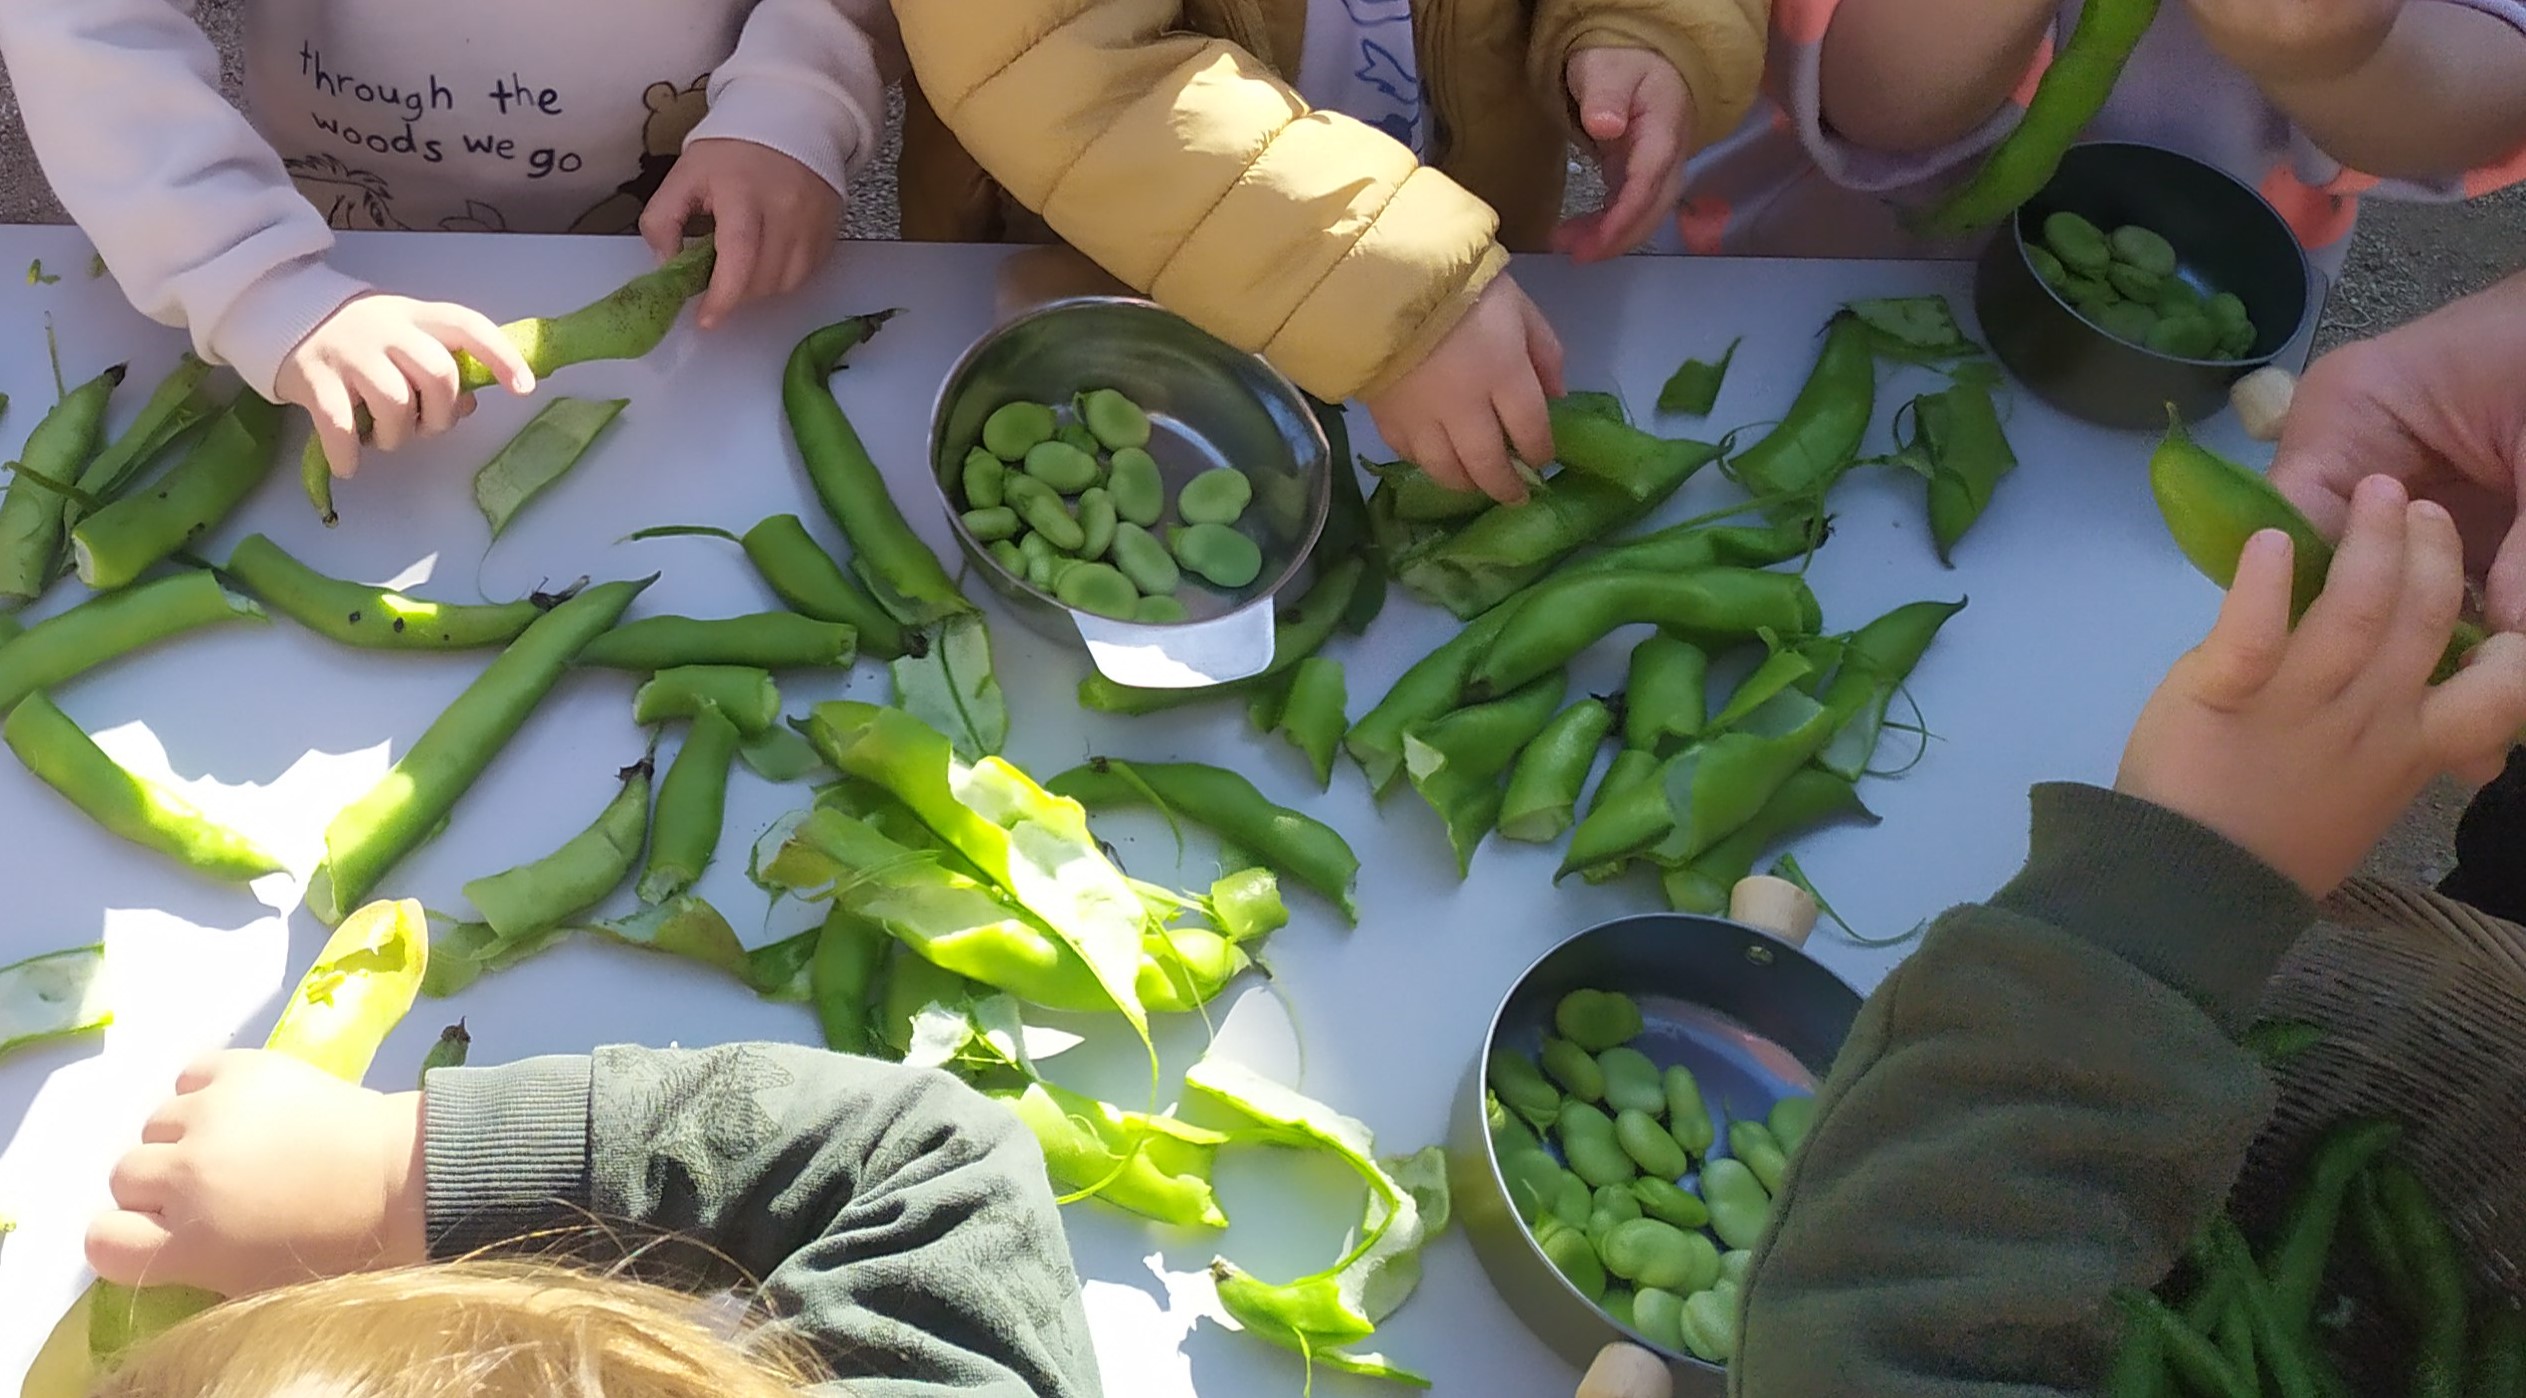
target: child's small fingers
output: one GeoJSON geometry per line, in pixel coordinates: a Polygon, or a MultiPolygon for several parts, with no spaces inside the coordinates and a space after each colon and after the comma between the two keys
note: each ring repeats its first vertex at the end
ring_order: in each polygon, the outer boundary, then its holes
{"type": "Polygon", "coordinates": [[[2458,674],[2428,691],[2422,698],[2421,727],[2427,749],[2439,765],[2463,775],[2480,774],[2480,780],[2496,774],[2526,723],[2526,636],[2504,632],[2490,636],[2458,674]]]}
{"type": "Polygon", "coordinates": [[[1415,433],[1406,457],[1439,484],[1450,489],[1465,490],[1477,488],[1476,482],[1469,475],[1443,430],[1432,430],[1425,433],[1415,433]]]}
{"type": "MultiPolygon", "coordinates": [[[[1566,395],[1564,350],[1556,332],[1541,310],[1529,301],[1521,306],[1520,314],[1528,358],[1535,370],[1544,393],[1549,398],[1558,398],[1566,395]]],[[[1531,464],[1542,465],[1542,460],[1531,464]]]]}
{"type": "Polygon", "coordinates": [[[466,306],[440,305],[420,323],[445,347],[469,354],[491,372],[493,379],[511,392],[522,396],[533,392],[536,386],[535,374],[519,347],[490,319],[466,306]]]}
{"type": "Polygon", "coordinates": [[[1539,469],[1555,459],[1556,453],[1548,403],[1540,381],[1531,374],[1520,374],[1496,391],[1491,402],[1501,427],[1518,460],[1539,469]]]}
{"type": "Polygon", "coordinates": [[[2453,520],[2444,507],[2430,501],[2414,501],[2407,506],[2404,576],[2394,615],[2368,673],[2369,683],[2407,692],[2426,684],[2445,651],[2447,640],[2462,612],[2466,599],[2463,544],[2453,520]]]}
{"type": "Polygon", "coordinates": [[[170,1244],[172,1238],[162,1220],[144,1213],[118,1209],[101,1214],[90,1223],[83,1240],[86,1261],[98,1276],[111,1283],[130,1286],[158,1273],[157,1260],[170,1244]]]}
{"type": "Polygon", "coordinates": [[[673,256],[680,248],[686,227],[694,214],[704,211],[707,201],[699,184],[682,169],[671,169],[665,182],[646,204],[638,222],[639,231],[644,241],[661,260],[673,256]]]}
{"type": "Polygon", "coordinates": [[[2383,476],[2363,481],[2354,494],[2349,527],[2331,565],[2324,590],[2308,609],[2288,663],[2296,682],[2315,697],[2328,698],[2338,694],[2372,664],[2398,608],[2405,567],[2407,497],[2400,483],[2383,476]]]}
{"type": "Polygon", "coordinates": [[[454,357],[440,342],[427,336],[417,336],[409,341],[388,346],[387,353],[413,390],[417,401],[419,430],[425,435],[441,433],[453,426],[457,416],[458,369],[454,357]]]}
{"type": "Polygon", "coordinates": [[[353,392],[370,413],[370,438],[381,450],[393,452],[411,438],[416,423],[417,396],[409,380],[389,356],[381,350],[349,367],[346,377],[353,392]]]}
{"type": "Polygon", "coordinates": [[[1484,409],[1463,422],[1449,421],[1446,430],[1453,452],[1472,484],[1494,500],[1507,504],[1522,504],[1528,495],[1525,484],[1510,463],[1508,443],[1494,414],[1485,403],[1484,409]]]}
{"type": "Polygon", "coordinates": [[[750,294],[763,252],[763,225],[758,211],[747,205],[715,209],[716,263],[711,281],[697,314],[698,323],[705,329],[717,328],[726,314],[750,294]]]}
{"type": "Polygon", "coordinates": [[[2242,552],[2237,573],[2209,632],[2195,654],[2205,701],[2224,707],[2238,706],[2261,690],[2278,670],[2288,649],[2292,543],[2285,533],[2268,529],[2251,536],[2242,552]]]}
{"type": "Polygon", "coordinates": [[[127,1150],[116,1162],[108,1176],[109,1191],[118,1208],[145,1213],[158,1213],[177,1192],[176,1185],[180,1171],[179,1146],[167,1143],[145,1143],[127,1150]]]}
{"type": "Polygon", "coordinates": [[[348,385],[336,374],[329,371],[312,377],[309,384],[311,400],[308,406],[313,430],[324,452],[331,473],[338,478],[348,478],[355,474],[359,461],[359,435],[355,403],[348,385]]]}

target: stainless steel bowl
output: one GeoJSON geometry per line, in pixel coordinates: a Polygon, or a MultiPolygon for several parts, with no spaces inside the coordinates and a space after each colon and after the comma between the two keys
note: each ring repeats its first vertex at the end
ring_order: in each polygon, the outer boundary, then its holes
{"type": "Polygon", "coordinates": [[[1857,992],[1793,944],[1749,926],[1722,918],[1658,912],[1617,919],[1580,933],[1545,954],[1517,979],[1493,1017],[1451,1114],[1449,1153],[1453,1206],[1492,1285],[1533,1332],[1577,1368],[1585,1369],[1605,1345],[1626,1341],[1657,1352],[1692,1389],[1716,1393],[1723,1370],[1690,1355],[1664,1349],[1610,1317],[1553,1267],[1516,1211],[1487,1126],[1485,1066],[1495,1048],[1536,1053],[1562,996],[1582,988],[1622,991],[1639,1003],[1646,1026],[1638,1046],[1662,1066],[1681,1063],[1695,1074],[1724,1141],[1728,1121],[1761,1118],[1781,1096],[1814,1091],[1842,1046],[1862,1002],[1857,992]]]}
{"type": "Polygon", "coordinates": [[[1298,389],[1258,356],[1241,352],[1146,300],[1111,295],[1060,299],[1020,313],[977,341],[950,371],[935,405],[931,437],[934,480],[958,543],[973,567],[1029,627],[1055,640],[1082,640],[1099,670],[1121,683],[1150,687],[1195,687],[1249,677],[1268,667],[1273,655],[1273,599],[1301,578],[1331,503],[1330,449],[1315,415],[1298,389]],[[1182,595],[1191,619],[1173,624],[1133,623],[1076,612],[1004,567],[963,525],[959,503],[962,464],[991,412],[1013,400],[1066,404],[1080,391],[1115,388],[1149,412],[1153,427],[1149,448],[1172,496],[1202,470],[1233,465],[1255,484],[1254,502],[1239,526],[1261,547],[1264,568],[1253,584],[1224,596],[1189,580],[1182,595]]]}
{"type": "Polygon", "coordinates": [[[2311,266],[2287,222],[2257,192],[2212,166],[2172,151],[2137,143],[2099,142],[2072,147],[2049,183],[2001,227],[1980,258],[1975,279],[1975,310],[1995,356],[2012,374],[2057,409],[2100,426],[2142,430],[2163,429],[2170,404],[2185,421],[2197,421],[2226,407],[2230,384],[2270,361],[2296,340],[2318,304],[2311,266]],[[2188,360],[2121,341],[2089,321],[2038,276],[2025,251],[2047,217],[2058,211],[2074,212],[2104,230],[2135,223],[2165,236],[2179,256],[2178,274],[2204,292],[2230,291],[2245,303],[2258,335],[2245,357],[2234,360],[2188,360]]]}

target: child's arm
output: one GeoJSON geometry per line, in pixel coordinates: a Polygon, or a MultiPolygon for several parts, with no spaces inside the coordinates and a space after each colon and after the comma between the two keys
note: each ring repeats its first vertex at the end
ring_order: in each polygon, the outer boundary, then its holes
{"type": "Polygon", "coordinates": [[[205,358],[234,365],[252,388],[272,398],[284,356],[339,307],[369,288],[326,264],[334,239],[320,214],[295,190],[275,152],[218,90],[218,57],[191,15],[194,0],[83,0],[75,4],[0,4],[0,44],[30,140],[60,201],[91,239],[133,306],[159,322],[188,328],[205,358]]]}
{"type": "Polygon", "coordinates": [[[2497,0],[2403,3],[2375,0],[2312,7],[2293,0],[2187,0],[2212,47],[2257,79],[2260,90],[2330,156],[2362,174],[2389,179],[2440,178],[2501,163],[2526,146],[2526,7],[2497,0]]]}
{"type": "Polygon", "coordinates": [[[718,257],[710,289],[697,309],[698,323],[711,329],[741,300],[792,292],[829,257],[838,238],[848,178],[875,156],[885,123],[885,88],[904,68],[899,35],[886,0],[762,0],[747,16],[732,55],[710,74],[707,114],[687,137],[680,158],[643,213],[642,233],[663,257],[673,254],[692,215],[713,216],[718,257]]]}
{"type": "Polygon", "coordinates": [[[1733,1381],[1738,1395],[2090,1393],[2120,1330],[2106,1299],[2116,1285],[2154,1286],[2227,1194],[2271,1103],[2262,1067],[2235,1043],[2269,974],[2333,888],[2439,770],[2482,776],[2526,717],[2526,637],[2496,636],[2465,672],[2434,690],[2426,683],[2463,599],[2461,545],[2449,516],[2381,479],[2362,485],[2328,588],[2293,634],[2288,623],[2291,566],[2285,536],[2257,535],[2209,640],[2179,663],[2138,721],[2115,791],[2039,787],[2028,866],[1987,905],[1954,910],[1871,998],[1821,1095],[1817,1123],[1792,1166],[1747,1297],[1733,1381]]]}
{"type": "Polygon", "coordinates": [[[1774,10],[1775,42],[1789,47],[1818,44],[1818,107],[1824,127],[1857,147],[1893,154],[1926,153],[1962,140],[1987,122],[2026,77],[2058,13],[2053,0],[1781,0],[1774,10]]]}

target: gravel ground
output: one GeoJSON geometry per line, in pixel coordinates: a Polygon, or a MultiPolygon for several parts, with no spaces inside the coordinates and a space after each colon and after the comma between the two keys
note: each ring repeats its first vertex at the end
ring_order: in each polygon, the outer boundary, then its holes
{"type": "MultiPolygon", "coordinates": [[[[2318,341],[2320,347],[2383,331],[2526,266],[2526,190],[2517,190],[2461,206],[2374,205],[2365,212],[2348,266],[2327,305],[2318,341]]],[[[2464,793],[2441,783],[2379,847],[2370,868],[2381,875],[2434,881],[2450,860],[2449,841],[2464,793]]],[[[0,223],[66,222],[26,144],[13,93],[0,78],[0,223]]],[[[899,137],[892,121],[883,155],[853,189],[849,231],[854,237],[890,238],[898,225],[893,172],[899,137]]],[[[231,0],[202,0],[200,18],[222,55],[224,75],[233,95],[238,76],[236,14],[231,0]]],[[[1571,196],[1574,207],[1591,207],[1603,189],[1590,168],[1574,160],[1571,196]]]]}

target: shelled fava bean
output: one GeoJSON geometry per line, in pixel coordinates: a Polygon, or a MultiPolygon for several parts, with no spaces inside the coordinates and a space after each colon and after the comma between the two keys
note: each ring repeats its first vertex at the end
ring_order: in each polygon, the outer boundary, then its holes
{"type": "Polygon", "coordinates": [[[1724,1137],[1689,1068],[1657,1064],[1638,1044],[1645,1023],[1636,1002],[1618,993],[1584,988],[1561,998],[1538,1055],[1496,1050],[1486,1067],[1490,1127],[1495,1154],[1514,1206],[1541,1250],[1567,1280],[1617,1321],[1668,1351],[1723,1364],[1734,1355],[1736,1302],[1790,1158],[1807,1136],[1815,1105],[1809,1096],[1788,1096],[1771,1105],[1767,1117],[1734,1119],[1725,1127],[1725,1155],[1711,1153],[1724,1137]]]}
{"type": "Polygon", "coordinates": [[[2042,224],[2040,242],[2028,243],[2025,253],[2034,270],[2089,322],[2120,340],[2178,358],[2236,360],[2250,354],[2258,334],[2241,299],[2225,291],[2205,296],[2180,275],[2176,251],[2163,236],[2138,226],[2119,226],[2109,234],[2078,214],[2062,211],[2048,216],[2042,224]]]}
{"type": "Polygon", "coordinates": [[[1186,621],[1190,614],[1179,594],[1187,575],[1216,590],[1233,592],[1251,585],[1262,573],[1263,555],[1257,541],[1237,528],[1253,499],[1253,483],[1239,470],[1223,467],[1204,471],[1186,483],[1171,503],[1156,461],[1146,449],[1151,436],[1148,414],[1113,388],[1079,394],[1067,408],[1025,401],[1006,403],[990,414],[957,475],[963,524],[1003,568],[1073,609],[1116,618],[1158,623],[1186,621]]]}

